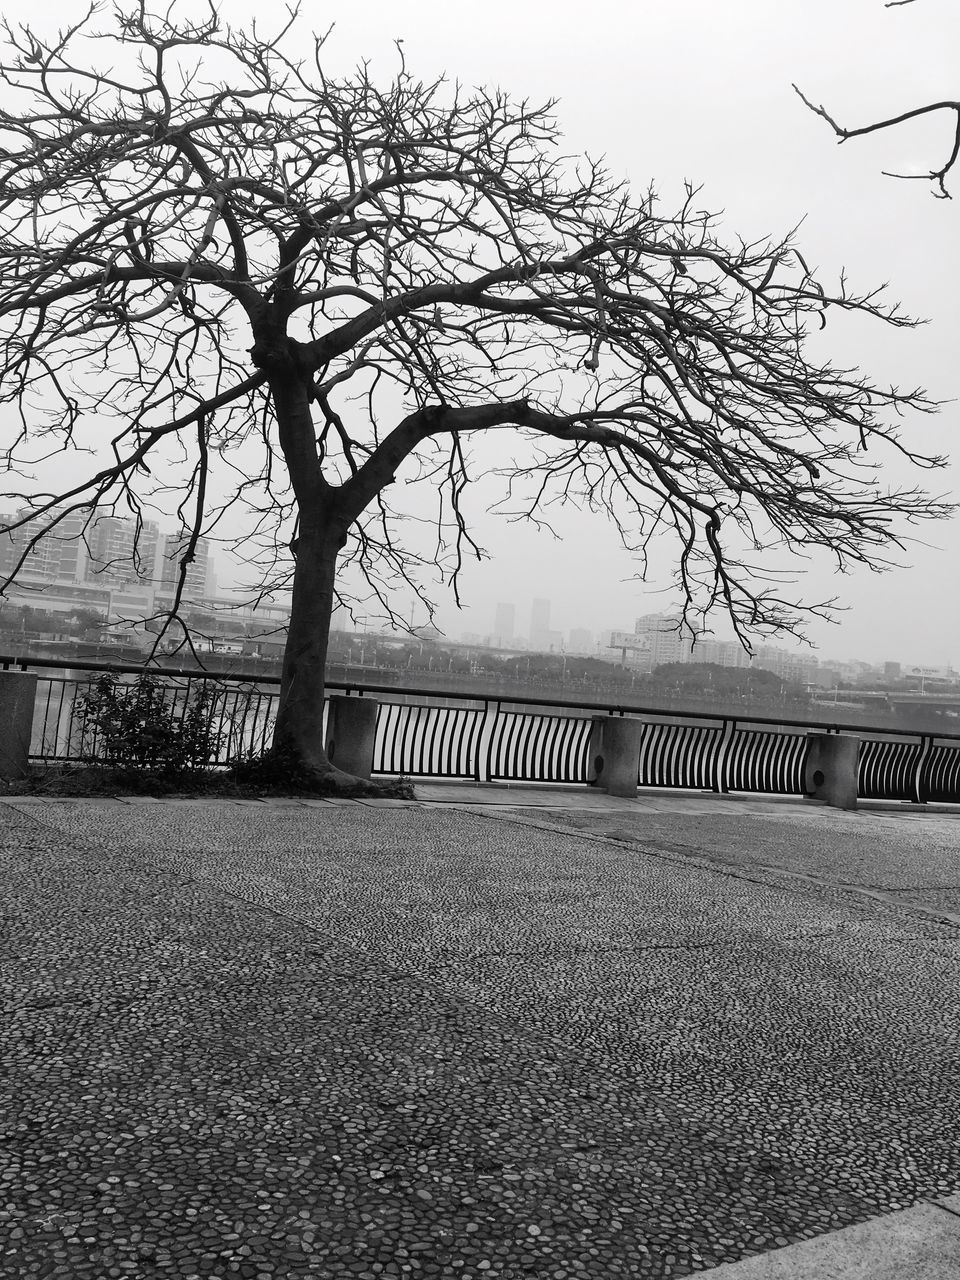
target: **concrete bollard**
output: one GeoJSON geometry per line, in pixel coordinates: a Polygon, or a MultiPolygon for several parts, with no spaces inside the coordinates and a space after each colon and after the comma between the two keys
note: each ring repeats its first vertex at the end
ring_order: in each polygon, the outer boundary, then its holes
{"type": "Polygon", "coordinates": [[[603,732],[604,726],[610,716],[597,714],[591,717],[591,732],[588,746],[586,782],[588,786],[602,787],[600,776],[603,765],[603,732]]]}
{"type": "Polygon", "coordinates": [[[29,757],[36,697],[37,675],[33,673],[2,671],[0,675],[0,780],[13,781],[25,778],[29,773],[29,757]]]}
{"type": "Polygon", "coordinates": [[[376,700],[364,697],[351,697],[344,695],[332,695],[329,699],[328,725],[326,739],[326,750],[328,758],[338,769],[360,778],[369,779],[372,771],[376,725],[379,704],[376,700]]]}
{"type": "Polygon", "coordinates": [[[634,717],[606,716],[594,718],[594,736],[591,740],[591,750],[594,745],[598,720],[601,721],[602,736],[600,742],[598,755],[595,759],[596,785],[616,797],[636,797],[638,788],[639,758],[644,722],[634,717]]]}
{"type": "Polygon", "coordinates": [[[807,735],[808,744],[805,765],[805,791],[808,797],[821,800],[829,806],[849,810],[856,809],[858,800],[858,767],[860,738],[850,735],[812,733],[807,735]]]}

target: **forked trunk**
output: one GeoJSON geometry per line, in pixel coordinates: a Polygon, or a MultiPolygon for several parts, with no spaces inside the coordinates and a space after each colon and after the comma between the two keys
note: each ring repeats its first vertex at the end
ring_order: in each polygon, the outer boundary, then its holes
{"type": "Polygon", "coordinates": [[[413,795],[407,785],[381,785],[346,774],[330,764],[323,739],[325,673],[338,556],[351,516],[322,477],[310,407],[310,380],[303,375],[297,347],[267,309],[252,353],[257,367],[268,369],[281,446],[298,502],[300,517],[291,611],[283,664],[280,699],[272,746],[267,762],[269,776],[283,785],[348,795],[391,794],[413,795]]]}

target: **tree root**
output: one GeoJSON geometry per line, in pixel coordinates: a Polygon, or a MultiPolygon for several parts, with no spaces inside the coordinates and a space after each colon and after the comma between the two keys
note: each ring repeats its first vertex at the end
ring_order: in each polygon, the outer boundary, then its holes
{"type": "Polygon", "coordinates": [[[405,778],[366,779],[347,773],[324,760],[302,760],[285,753],[269,752],[262,757],[236,764],[233,769],[234,778],[241,786],[275,794],[294,795],[302,794],[346,798],[382,798],[415,799],[412,784],[405,778]]]}

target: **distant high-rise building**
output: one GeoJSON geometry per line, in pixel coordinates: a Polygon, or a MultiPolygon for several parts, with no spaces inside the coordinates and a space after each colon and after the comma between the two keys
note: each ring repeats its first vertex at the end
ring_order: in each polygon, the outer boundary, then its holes
{"type": "Polygon", "coordinates": [[[136,521],[133,517],[101,516],[94,521],[87,535],[89,554],[86,570],[87,580],[97,585],[152,584],[157,576],[157,556],[160,538],[159,525],[153,520],[143,520],[138,534],[136,521]]]}
{"type": "Polygon", "coordinates": [[[594,639],[592,631],[582,628],[573,628],[569,633],[567,648],[568,653],[584,655],[592,654],[594,649],[594,639]]]}
{"type": "MultiPolygon", "coordinates": [[[[164,536],[160,561],[160,588],[170,593],[176,589],[181,571],[181,561],[190,539],[182,531],[164,536]]],[[[193,560],[188,564],[184,586],[184,597],[194,601],[205,598],[209,555],[209,541],[201,536],[197,541],[193,560]]]]}
{"type": "Polygon", "coordinates": [[[532,648],[545,650],[549,649],[551,641],[550,620],[551,604],[549,600],[535,599],[532,601],[529,639],[532,648]]]}
{"type": "Polygon", "coordinates": [[[18,544],[14,534],[6,531],[16,518],[13,514],[0,514],[0,579],[4,579],[12,572],[17,561],[17,548],[18,544]]]}
{"type": "Polygon", "coordinates": [[[652,669],[660,665],[689,661],[691,652],[691,636],[680,627],[680,618],[674,615],[659,613],[644,616],[636,620],[634,632],[638,636],[644,637],[647,642],[650,665],[652,669]]]}
{"type": "Polygon", "coordinates": [[[90,513],[86,511],[71,511],[60,521],[50,535],[42,541],[47,544],[54,567],[54,577],[61,581],[82,582],[85,574],[86,550],[83,539],[84,532],[89,527],[90,513]]]}
{"type": "Polygon", "coordinates": [[[750,656],[738,641],[719,641],[711,639],[699,639],[691,651],[689,660],[694,663],[707,663],[736,668],[745,668],[750,666],[750,656]]]}
{"type": "Polygon", "coordinates": [[[512,643],[515,635],[516,623],[516,612],[515,605],[511,603],[499,603],[496,607],[493,635],[492,640],[495,647],[509,647],[512,643]]]}
{"type": "Polygon", "coordinates": [[[809,655],[803,656],[770,646],[760,646],[757,650],[752,664],[757,668],[769,671],[785,679],[802,683],[811,683],[815,681],[817,669],[819,665],[818,659],[809,655]]]}
{"type": "MultiPolygon", "coordinates": [[[[89,513],[82,511],[70,511],[57,520],[59,512],[54,510],[42,517],[43,525],[57,519],[54,528],[31,549],[22,569],[25,580],[52,582],[79,582],[83,580],[86,557],[83,536],[89,513]]],[[[10,534],[0,535],[0,565],[6,566],[6,574],[11,572],[25,549],[42,524],[38,521],[35,525],[22,526],[10,534]]],[[[15,517],[7,516],[0,517],[0,524],[9,524],[28,515],[28,509],[22,509],[15,517]]]]}

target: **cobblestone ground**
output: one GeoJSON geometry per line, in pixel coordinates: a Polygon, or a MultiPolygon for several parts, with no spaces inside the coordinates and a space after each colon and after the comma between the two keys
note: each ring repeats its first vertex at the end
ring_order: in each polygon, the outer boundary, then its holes
{"type": "Polygon", "coordinates": [[[723,863],[741,870],[784,872],[926,908],[931,914],[960,917],[960,814],[886,809],[843,812],[801,805],[760,806],[746,821],[736,801],[719,802],[712,813],[686,815],[681,801],[673,800],[671,812],[651,812],[638,805],[635,812],[586,812],[573,809],[550,813],[542,809],[512,809],[508,815],[514,820],[586,833],[659,853],[674,852],[703,861],[723,863]]]}
{"type": "Polygon", "coordinates": [[[574,830],[578,815],[505,817],[414,806],[76,802],[0,807],[2,1038],[0,1042],[0,1274],[99,1277],[536,1277],[679,1276],[960,1189],[960,1042],[958,929],[947,908],[960,899],[960,852],[948,823],[790,810],[779,814],[589,818],[602,839],[574,830]]]}

